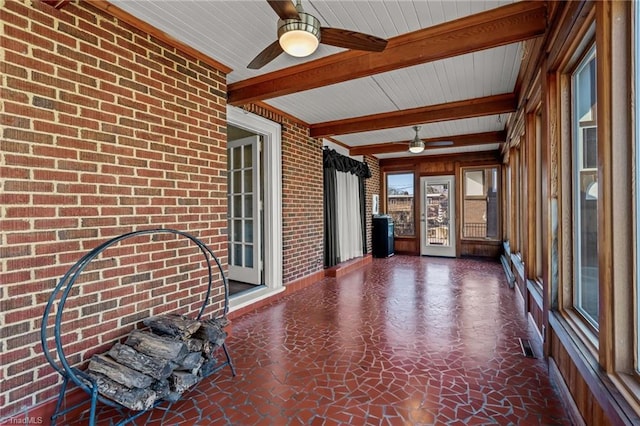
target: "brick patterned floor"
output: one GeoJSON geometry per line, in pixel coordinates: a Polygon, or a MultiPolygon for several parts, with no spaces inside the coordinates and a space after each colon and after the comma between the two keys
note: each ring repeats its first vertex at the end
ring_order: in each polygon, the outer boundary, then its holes
{"type": "MultiPolygon", "coordinates": [[[[386,259],[374,259],[371,265],[338,279],[326,279],[234,321],[232,334],[227,343],[239,375],[232,378],[227,368],[200,383],[166,411],[158,408],[134,422],[140,425],[408,425],[570,425],[569,421],[548,376],[546,363],[540,358],[526,358],[522,354],[518,338],[530,338],[536,356],[541,354],[539,339],[525,317],[520,298],[507,286],[501,264],[476,260],[396,256],[386,259]]],[[[113,418],[109,410],[101,410],[98,424],[111,424],[113,418]]],[[[86,418],[60,420],[63,425],[86,424],[86,418]]]]}

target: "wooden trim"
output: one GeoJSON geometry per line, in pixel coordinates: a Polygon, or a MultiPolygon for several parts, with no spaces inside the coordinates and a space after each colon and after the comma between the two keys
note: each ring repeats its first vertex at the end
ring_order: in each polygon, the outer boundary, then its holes
{"type": "MultiPolygon", "coordinates": [[[[600,295],[599,301],[600,363],[611,374],[634,371],[634,350],[635,328],[630,318],[634,318],[634,231],[633,214],[634,208],[633,191],[629,187],[635,180],[632,171],[634,167],[633,102],[629,94],[633,92],[633,60],[629,57],[633,54],[632,7],[630,2],[596,2],[596,54],[598,82],[597,92],[598,162],[598,248],[600,295]]],[[[640,393],[633,395],[637,404],[640,400],[640,393]]],[[[638,384],[637,373],[635,379],[638,384]]]]}
{"type": "MultiPolygon", "coordinates": [[[[599,358],[601,366],[608,372],[614,372],[614,342],[613,338],[615,327],[613,316],[615,308],[612,302],[613,284],[612,276],[613,266],[613,193],[617,189],[613,186],[612,119],[612,66],[610,62],[612,57],[611,18],[611,6],[609,2],[600,1],[596,3],[596,39],[597,113],[598,201],[597,199],[598,247],[599,316],[598,320],[599,330],[599,358]]],[[[625,84],[624,79],[620,79],[616,84],[625,84]]]]}
{"type": "Polygon", "coordinates": [[[640,417],[636,414],[600,367],[589,351],[566,323],[566,321],[555,312],[549,312],[549,324],[562,347],[567,353],[573,364],[588,387],[589,391],[593,396],[612,424],[617,425],[637,425],[640,421],[640,417]]]}
{"type": "Polygon", "coordinates": [[[238,105],[272,98],[403,68],[538,37],[546,31],[546,2],[523,2],[514,3],[390,39],[386,49],[382,52],[370,52],[346,51],[313,61],[231,84],[228,88],[228,103],[238,105]]]}
{"type": "Polygon", "coordinates": [[[508,93],[499,95],[415,108],[387,113],[377,114],[313,124],[310,128],[310,136],[315,137],[321,137],[384,129],[405,126],[489,115],[512,112],[516,110],[516,98],[514,93],[508,93]]]}
{"type": "Polygon", "coordinates": [[[571,423],[575,426],[586,426],[581,414],[573,398],[570,390],[567,386],[564,379],[553,358],[548,359],[549,367],[549,375],[551,380],[556,386],[559,392],[564,405],[567,410],[571,423]]]}
{"type": "Polygon", "coordinates": [[[170,36],[164,32],[132,15],[120,8],[112,4],[105,0],[83,0],[88,4],[156,38],[180,51],[213,67],[223,73],[229,74],[233,69],[217,61],[188,45],[170,36]]]}
{"type": "Polygon", "coordinates": [[[299,124],[302,127],[309,127],[310,124],[294,116],[264,102],[256,102],[253,104],[274,114],[279,115],[293,123],[299,124]]]}
{"type": "MultiPolygon", "coordinates": [[[[490,132],[458,135],[436,138],[430,138],[422,139],[425,144],[446,140],[454,143],[446,148],[497,143],[503,143],[506,139],[506,134],[503,130],[498,132],[490,132]]],[[[377,154],[401,152],[407,151],[408,147],[408,141],[402,141],[400,142],[389,142],[351,147],[349,151],[350,155],[373,155],[377,154]]],[[[442,147],[426,145],[424,150],[442,148],[442,147]]]]}

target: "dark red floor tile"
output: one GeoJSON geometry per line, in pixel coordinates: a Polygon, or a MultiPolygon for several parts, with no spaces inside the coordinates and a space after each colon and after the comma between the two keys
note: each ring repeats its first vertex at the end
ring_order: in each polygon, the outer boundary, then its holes
{"type": "MultiPolygon", "coordinates": [[[[155,412],[141,417],[135,424],[142,425],[327,425],[453,425],[460,424],[569,425],[562,406],[550,382],[544,360],[526,358],[521,354],[518,337],[530,338],[535,351],[542,352],[535,333],[522,311],[522,304],[515,292],[507,286],[501,264],[476,260],[395,256],[388,259],[375,259],[365,268],[339,278],[326,279],[235,319],[228,343],[238,374],[235,378],[226,369],[205,380],[189,393],[188,400],[176,403],[166,412],[155,412]]],[[[113,424],[113,410],[100,409],[100,424],[113,424]]],[[[66,425],[85,425],[87,416],[60,422],[66,425]]]]}

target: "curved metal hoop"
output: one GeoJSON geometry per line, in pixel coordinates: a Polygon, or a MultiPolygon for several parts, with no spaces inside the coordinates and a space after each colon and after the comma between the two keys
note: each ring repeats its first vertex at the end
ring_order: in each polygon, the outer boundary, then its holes
{"type": "MultiPolygon", "coordinates": [[[[130,232],[111,239],[101,244],[86,254],[72,266],[59,281],[50,296],[42,317],[41,334],[41,343],[45,357],[49,363],[64,379],[53,419],[54,424],[56,418],[82,405],[84,401],[60,412],[64,394],[69,381],[69,379],[91,396],[91,415],[90,424],[95,424],[95,407],[98,400],[107,405],[120,409],[124,408],[119,404],[100,396],[95,380],[82,371],[71,366],[66,357],[63,347],[61,332],[62,317],[65,304],[77,279],[89,264],[106,249],[124,240],[142,235],[155,234],[172,234],[184,237],[188,239],[198,246],[205,260],[208,273],[208,280],[206,294],[196,319],[200,319],[209,302],[213,281],[213,270],[211,260],[216,264],[223,282],[224,292],[224,301],[223,310],[220,316],[224,317],[228,312],[228,302],[229,294],[228,283],[221,264],[219,260],[208,246],[192,235],[178,230],[162,228],[130,232]],[[53,330],[57,359],[51,352],[47,343],[50,331],[48,326],[51,314],[58,299],[53,330]]],[[[229,365],[234,376],[235,371],[226,347],[222,345],[228,361],[221,366],[229,365]]],[[[123,424],[132,420],[147,411],[143,411],[127,419],[123,424]]]]}

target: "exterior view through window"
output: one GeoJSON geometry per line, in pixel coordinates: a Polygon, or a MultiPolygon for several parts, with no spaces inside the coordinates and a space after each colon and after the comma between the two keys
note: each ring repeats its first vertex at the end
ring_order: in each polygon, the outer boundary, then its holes
{"type": "Polygon", "coordinates": [[[498,167],[488,167],[486,168],[463,169],[463,197],[462,214],[463,218],[462,231],[462,237],[470,239],[499,239],[499,171],[498,167]]]}
{"type": "Polygon", "coordinates": [[[593,326],[598,327],[598,224],[597,209],[598,193],[597,170],[597,130],[596,107],[596,53],[593,47],[572,75],[573,135],[572,141],[573,163],[573,187],[574,265],[575,283],[573,291],[574,306],[593,326]]]}
{"type": "Polygon", "coordinates": [[[394,232],[395,236],[415,236],[414,217],[414,177],[413,173],[403,173],[401,174],[388,174],[386,183],[387,207],[387,214],[391,216],[394,222],[394,232]]]}

